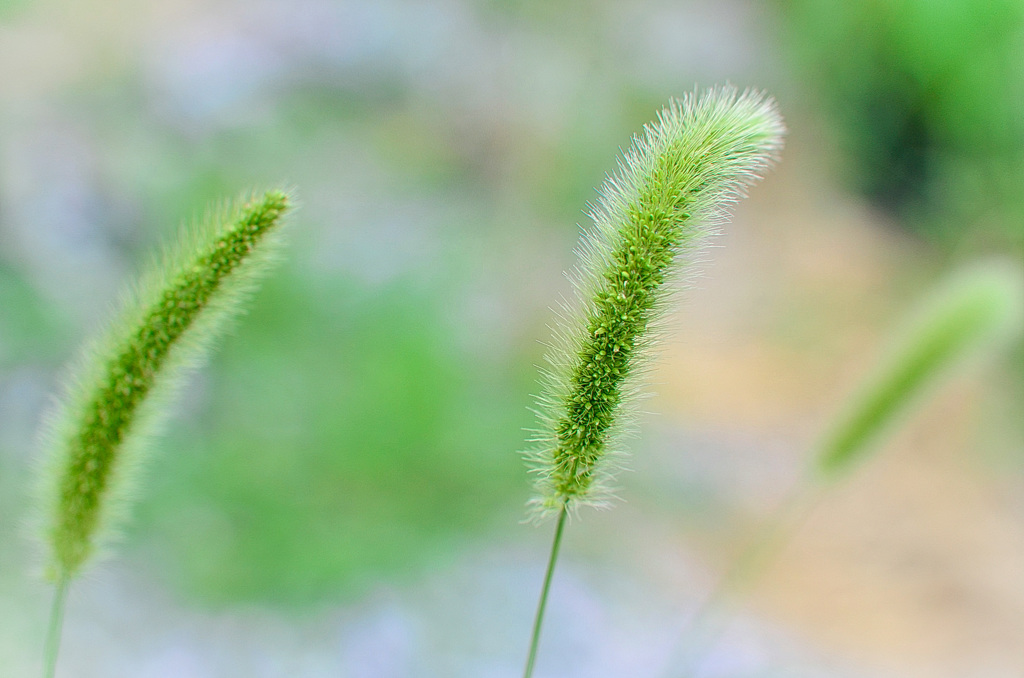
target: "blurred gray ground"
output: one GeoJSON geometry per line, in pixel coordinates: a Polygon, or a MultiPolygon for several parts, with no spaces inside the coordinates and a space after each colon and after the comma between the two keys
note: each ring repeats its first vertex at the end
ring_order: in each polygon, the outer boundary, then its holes
{"type": "MultiPolygon", "coordinates": [[[[945,255],[840,189],[830,177],[831,150],[820,114],[787,72],[769,5],[750,2],[94,2],[7,1],[0,4],[0,664],[12,677],[36,673],[50,591],[35,576],[37,559],[25,532],[38,422],[74,348],[107,317],[119,289],[159,242],[212,201],[256,185],[294,184],[301,200],[288,258],[208,367],[191,380],[166,436],[156,444],[135,518],[109,560],[75,584],[69,608],[61,671],[64,676],[514,676],[519,674],[551,529],[520,524],[529,485],[518,458],[553,304],[564,294],[583,208],[629,138],[672,95],[727,80],[776,92],[792,132],[781,166],[739,208],[700,266],[704,273],[684,292],[652,378],[654,392],[616,510],[584,513],[568,534],[536,676],[666,676],[680,627],[754,529],[794,482],[821,426],[875,355],[887,329],[948,262],[945,255]]],[[[701,668],[700,676],[1019,676],[1024,669],[1024,488],[1019,371],[989,368],[952,382],[861,472],[816,509],[701,668]]]]}

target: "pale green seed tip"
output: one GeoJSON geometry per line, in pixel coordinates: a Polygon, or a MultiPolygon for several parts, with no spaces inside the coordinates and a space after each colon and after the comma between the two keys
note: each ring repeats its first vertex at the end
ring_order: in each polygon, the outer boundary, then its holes
{"type": "Polygon", "coordinates": [[[715,225],[727,216],[727,208],[771,165],[781,147],[785,128],[772,100],[756,91],[740,93],[729,85],[674,100],[641,132],[600,191],[600,199],[590,212],[595,225],[583,234],[576,280],[578,307],[566,310],[555,347],[551,352],[539,409],[541,425],[527,458],[536,476],[537,496],[529,503],[537,515],[548,515],[579,504],[604,505],[611,497],[621,434],[635,404],[639,372],[651,344],[650,330],[664,304],[666,283],[676,275],[681,256],[690,254],[702,244],[715,225]]]}
{"type": "Polygon", "coordinates": [[[1024,323],[1024,273],[1017,262],[999,260],[981,263],[957,272],[939,286],[923,303],[901,334],[903,339],[830,429],[820,445],[816,463],[817,474],[828,481],[838,478],[865,458],[877,447],[884,435],[901,416],[944,376],[971,360],[993,355],[1004,344],[1020,336],[1024,323]]]}
{"type": "Polygon", "coordinates": [[[285,191],[270,191],[242,200],[187,232],[176,251],[168,253],[163,263],[152,270],[128,298],[118,320],[84,358],[69,381],[68,393],[50,423],[51,454],[42,471],[45,539],[51,552],[48,574],[59,581],[72,578],[96,550],[98,543],[122,512],[131,484],[130,476],[139,449],[162,416],[169,395],[184,370],[200,360],[231,319],[240,312],[247,295],[264,272],[291,198],[285,191]]]}

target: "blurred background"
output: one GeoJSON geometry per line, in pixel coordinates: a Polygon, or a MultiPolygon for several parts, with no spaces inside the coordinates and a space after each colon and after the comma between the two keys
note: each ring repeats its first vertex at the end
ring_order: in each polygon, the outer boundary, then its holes
{"type": "MultiPolygon", "coordinates": [[[[686,620],[801,473],[821,430],[876,357],[904,311],[947,270],[980,256],[1024,256],[1024,4],[1019,0],[665,0],[544,2],[540,0],[167,0],[1,0],[0,5],[0,665],[8,676],[37,676],[51,590],[37,578],[38,552],[26,534],[39,423],[76,348],[108,319],[121,289],[160,243],[213,202],[254,187],[295,186],[300,200],[286,263],[270,277],[210,364],[190,379],[166,433],[154,447],[133,519],[112,556],[74,584],[58,675],[200,678],[292,676],[501,678],[519,676],[553,527],[523,524],[529,483],[520,459],[553,306],[571,291],[565,277],[587,206],[620,150],[671,96],[725,81],[773,92],[791,129],[781,165],[752,191],[704,257],[701,276],[678,299],[627,473],[614,511],[584,513],[570,527],[557,573],[536,676],[683,678],[672,657],[686,620]]],[[[1020,677],[1024,659],[1024,352],[1015,350],[944,385],[867,464],[816,507],[693,675],[705,677],[803,676],[1020,677]]]]}

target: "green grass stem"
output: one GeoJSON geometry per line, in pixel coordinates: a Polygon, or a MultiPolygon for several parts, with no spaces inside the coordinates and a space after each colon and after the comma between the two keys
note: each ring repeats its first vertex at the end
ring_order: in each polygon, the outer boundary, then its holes
{"type": "Polygon", "coordinates": [[[524,674],[524,678],[531,678],[533,673],[541,634],[541,630],[554,572],[561,544],[565,524],[567,520],[568,512],[564,505],[558,515],[554,538],[535,616],[524,674]]]}
{"type": "Polygon", "coordinates": [[[535,620],[524,677],[531,678],[549,591],[568,513],[579,505],[604,505],[609,499],[620,453],[619,440],[637,401],[643,367],[653,345],[653,329],[666,305],[669,283],[725,218],[729,208],[774,160],[781,146],[784,126],[772,100],[756,92],[740,93],[728,86],[674,100],[637,137],[612,176],[602,186],[598,202],[590,211],[595,225],[583,234],[576,274],[577,306],[565,308],[544,376],[545,386],[537,407],[541,425],[526,456],[536,479],[536,495],[530,502],[536,516],[559,515],[555,536],[535,620]]]}
{"type": "Polygon", "coordinates": [[[711,594],[685,623],[682,638],[668,665],[673,668],[678,666],[682,676],[691,676],[699,671],[701,661],[724,630],[735,604],[750,592],[803,521],[822,497],[824,488],[819,484],[803,484],[787,496],[775,511],[759,528],[756,534],[733,561],[711,594]]]}
{"type": "Polygon", "coordinates": [[[213,215],[186,234],[176,251],[170,252],[129,295],[121,315],[102,340],[87,351],[72,379],[60,409],[48,425],[52,451],[41,473],[44,538],[51,552],[48,572],[57,583],[45,647],[44,677],[51,678],[55,672],[66,598],[70,583],[97,549],[97,545],[123,513],[140,448],[165,413],[167,401],[186,369],[197,364],[236,314],[270,262],[289,197],[281,191],[271,191],[213,215]]]}
{"type": "Polygon", "coordinates": [[[687,623],[680,649],[670,667],[681,666],[685,677],[697,669],[700,658],[712,648],[734,603],[752,588],[825,491],[873,453],[901,417],[906,416],[931,388],[962,365],[998,353],[999,348],[1018,337],[1024,324],[1024,278],[1016,261],[988,261],[959,270],[938,285],[911,316],[904,328],[894,334],[900,339],[831,427],[818,448],[810,471],[728,570],[711,596],[687,623]]]}
{"type": "Polygon", "coordinates": [[[55,586],[53,602],[51,607],[46,639],[44,647],[43,678],[54,678],[62,633],[64,615],[70,580],[63,578],[55,586]]]}
{"type": "Polygon", "coordinates": [[[819,443],[815,471],[822,480],[828,482],[841,476],[875,450],[887,431],[945,375],[976,356],[988,354],[1001,343],[1019,334],[1024,313],[1024,282],[1019,263],[1008,261],[987,261],[959,271],[937,286],[897,334],[898,342],[880,362],[880,368],[869,377],[819,443]]]}

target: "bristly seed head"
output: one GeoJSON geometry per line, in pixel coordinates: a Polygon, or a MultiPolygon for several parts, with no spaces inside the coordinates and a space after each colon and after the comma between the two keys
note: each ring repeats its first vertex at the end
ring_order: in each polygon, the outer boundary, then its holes
{"type": "Polygon", "coordinates": [[[283,192],[273,191],[211,218],[188,237],[127,304],[119,324],[111,330],[102,345],[90,351],[50,429],[55,449],[44,470],[46,536],[51,552],[50,574],[59,580],[73,577],[95,549],[98,529],[109,526],[118,501],[124,501],[126,473],[133,460],[125,458],[128,446],[137,447],[161,413],[153,395],[166,395],[184,367],[196,363],[228,319],[239,312],[244,297],[264,270],[290,198],[283,192]]]}
{"type": "Polygon", "coordinates": [[[900,336],[900,341],[847,405],[820,442],[814,470],[818,480],[829,482],[842,477],[874,452],[888,431],[943,377],[972,360],[996,354],[1003,345],[1017,338],[1024,327],[1024,273],[1017,261],[992,259],[974,264],[957,271],[935,289],[908,320],[900,336]]]}
{"type": "Polygon", "coordinates": [[[568,311],[558,331],[558,344],[549,354],[539,414],[542,425],[526,458],[537,478],[538,495],[530,502],[540,516],[581,503],[602,505],[607,499],[615,467],[616,442],[636,391],[639,366],[650,345],[650,327],[663,303],[665,283],[674,274],[679,258],[690,255],[727,215],[727,210],[773,161],[781,148],[784,126],[772,100],[756,92],[739,93],[730,86],[672,101],[634,142],[615,174],[607,179],[591,212],[594,226],[583,234],[580,250],[581,261],[575,277],[579,308],[568,311]]]}

